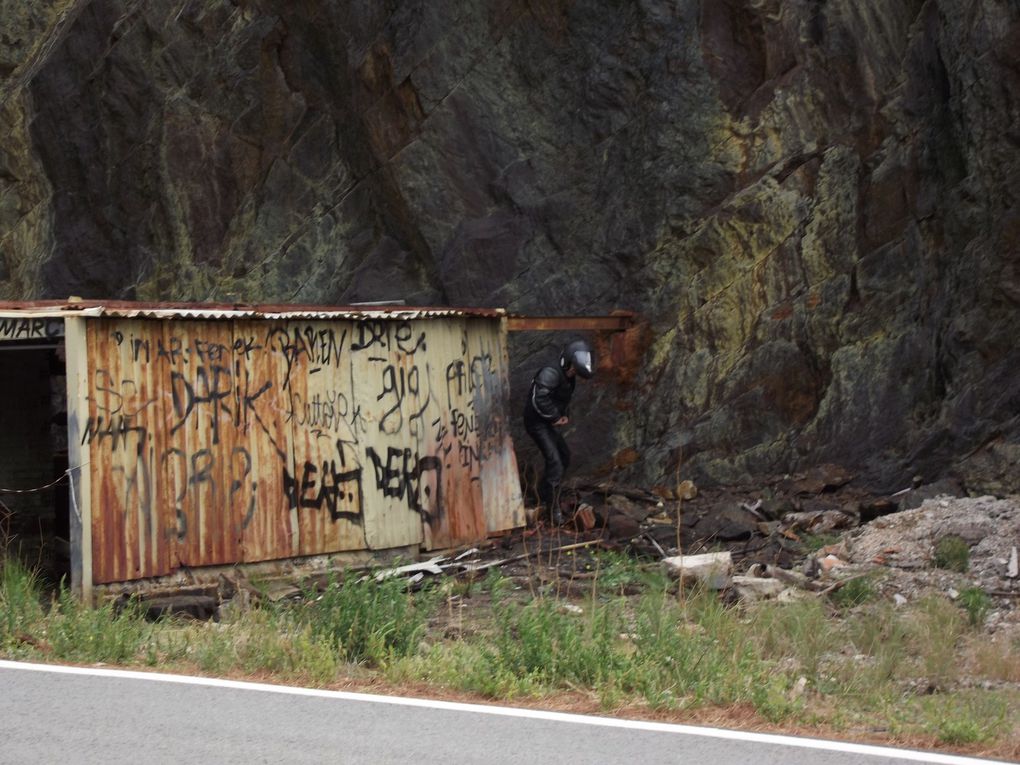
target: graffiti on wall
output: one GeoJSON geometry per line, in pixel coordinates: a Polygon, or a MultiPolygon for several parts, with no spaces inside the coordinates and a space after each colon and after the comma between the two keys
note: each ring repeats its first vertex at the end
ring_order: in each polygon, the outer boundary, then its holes
{"type": "Polygon", "coordinates": [[[59,318],[20,318],[0,317],[0,341],[25,340],[51,340],[64,336],[64,321],[59,318]]]}
{"type": "Polygon", "coordinates": [[[109,509],[94,515],[96,550],[114,562],[99,575],[109,581],[166,572],[178,564],[199,565],[418,543],[424,534],[434,544],[456,541],[456,534],[485,532],[479,483],[487,453],[505,446],[505,372],[498,324],[465,320],[445,322],[374,320],[334,322],[166,322],[104,319],[89,322],[90,354],[89,408],[78,432],[91,451],[94,505],[109,509]]]}

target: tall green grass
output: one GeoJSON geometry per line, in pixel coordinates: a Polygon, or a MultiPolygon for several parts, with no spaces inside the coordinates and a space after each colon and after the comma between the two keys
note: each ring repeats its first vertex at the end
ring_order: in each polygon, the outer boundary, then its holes
{"type": "Polygon", "coordinates": [[[0,557],[0,647],[8,651],[16,649],[36,632],[44,616],[42,587],[38,576],[16,559],[0,557]]]}
{"type": "Polygon", "coordinates": [[[347,577],[330,582],[323,592],[307,592],[298,602],[262,603],[234,611],[222,622],[198,622],[172,617],[147,622],[139,605],[85,607],[65,590],[47,593],[31,570],[12,560],[0,562],[0,654],[7,657],[154,666],[223,675],[268,677],[323,686],[352,674],[404,682],[421,682],[502,699],[576,692],[594,695],[606,710],[638,702],[656,710],[745,703],[771,721],[823,719],[832,724],[883,726],[894,732],[926,732],[951,745],[993,741],[1013,728],[1020,695],[961,692],[957,678],[970,655],[971,675],[992,680],[1016,680],[1015,643],[988,643],[974,627],[980,620],[944,598],[929,598],[899,609],[873,596],[845,610],[823,599],[787,603],[763,602],[745,606],[725,605],[715,593],[680,590],[656,569],[615,555],[590,564],[591,574],[565,587],[535,588],[492,572],[470,589],[450,582],[411,594],[402,580],[347,577]],[[570,600],[556,592],[585,593],[570,600]]]}
{"type": "Polygon", "coordinates": [[[396,577],[377,582],[369,576],[360,580],[348,575],[343,582],[331,581],[321,594],[313,595],[293,614],[301,624],[306,625],[312,638],[327,642],[342,661],[381,666],[414,653],[425,635],[427,620],[436,607],[435,591],[422,592],[415,596],[408,592],[406,582],[396,577]]]}

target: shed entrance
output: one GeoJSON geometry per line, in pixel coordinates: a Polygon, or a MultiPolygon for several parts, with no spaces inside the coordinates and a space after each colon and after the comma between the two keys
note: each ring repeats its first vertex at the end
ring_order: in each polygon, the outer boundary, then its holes
{"type": "Polygon", "coordinates": [[[38,568],[56,582],[70,574],[69,543],[69,495],[67,480],[61,480],[68,466],[66,378],[62,320],[56,319],[0,319],[0,487],[0,547],[38,568]]]}

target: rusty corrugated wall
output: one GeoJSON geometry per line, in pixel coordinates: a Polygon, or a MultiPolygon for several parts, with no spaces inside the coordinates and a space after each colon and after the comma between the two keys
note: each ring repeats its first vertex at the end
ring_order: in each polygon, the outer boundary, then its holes
{"type": "Polygon", "coordinates": [[[167,574],[181,568],[420,544],[431,550],[471,542],[525,523],[507,417],[508,394],[505,319],[449,315],[441,318],[169,320],[120,318],[85,318],[87,357],[86,407],[76,413],[78,437],[88,450],[91,521],[92,582],[99,584],[167,574]]]}

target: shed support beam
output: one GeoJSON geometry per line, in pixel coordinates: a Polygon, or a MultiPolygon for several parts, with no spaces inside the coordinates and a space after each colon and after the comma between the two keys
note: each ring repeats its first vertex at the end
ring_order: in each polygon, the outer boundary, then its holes
{"type": "Polygon", "coordinates": [[[68,316],[65,320],[65,338],[67,401],[69,500],[71,547],[71,589],[87,603],[91,603],[93,598],[91,489],[90,445],[81,435],[81,424],[88,418],[88,352],[86,336],[86,318],[68,316]]]}
{"type": "Polygon", "coordinates": [[[620,311],[608,316],[509,316],[507,320],[508,331],[582,331],[605,332],[620,332],[625,331],[634,325],[634,313],[620,311]]]}

